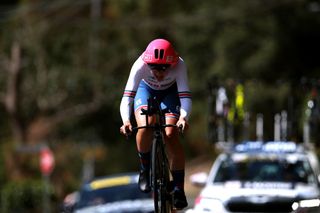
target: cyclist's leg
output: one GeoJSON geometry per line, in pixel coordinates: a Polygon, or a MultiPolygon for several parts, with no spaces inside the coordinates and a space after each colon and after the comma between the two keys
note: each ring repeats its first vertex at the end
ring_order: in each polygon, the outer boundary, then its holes
{"type": "MultiPolygon", "coordinates": [[[[170,164],[171,170],[180,170],[184,169],[185,165],[185,160],[183,147],[180,142],[179,139],[179,133],[177,128],[173,127],[167,127],[166,129],[166,133],[165,137],[167,149],[168,149],[168,153],[170,160],[170,164]]],[[[175,125],[177,121],[177,119],[176,118],[166,117],[166,124],[170,124],[175,125]]]]}
{"type": "MultiPolygon", "coordinates": [[[[173,179],[174,195],[174,206],[179,209],[181,209],[187,206],[187,202],[184,190],[185,166],[185,157],[183,147],[179,140],[179,133],[177,128],[173,127],[167,127],[165,137],[167,150],[170,163],[170,166],[173,179]]],[[[177,94],[176,87],[172,87],[170,91],[163,99],[162,104],[166,107],[169,112],[166,115],[166,123],[175,125],[178,119],[179,115],[180,101],[177,94]]]]}
{"type": "MultiPolygon", "coordinates": [[[[166,129],[166,137],[165,137],[167,149],[169,157],[170,166],[174,180],[174,187],[179,189],[184,190],[184,180],[185,160],[185,156],[183,147],[179,140],[179,134],[177,128],[169,127],[167,128],[166,129]]],[[[176,124],[177,120],[178,119],[170,118],[166,118],[167,125],[168,124],[176,124]]]]}
{"type": "MultiPolygon", "coordinates": [[[[179,133],[178,128],[172,127],[167,127],[165,133],[166,131],[165,138],[169,157],[170,165],[172,171],[177,170],[183,170],[185,166],[185,162],[184,151],[182,146],[179,140],[179,133]]],[[[169,89],[165,91],[164,97],[162,98],[161,107],[166,109],[166,124],[170,124],[175,125],[177,122],[179,117],[180,101],[178,96],[177,89],[176,85],[172,85],[169,89]]]]}
{"type": "MultiPolygon", "coordinates": [[[[141,128],[143,129],[139,129],[136,135],[137,150],[144,153],[147,152],[149,152],[151,148],[151,144],[153,135],[152,129],[148,128],[141,128]]],[[[145,118],[146,120],[145,115],[141,115],[141,109],[140,109],[135,112],[135,116],[137,124],[137,126],[144,126],[146,125],[145,118]]]]}
{"type": "MultiPolygon", "coordinates": [[[[185,194],[184,190],[185,168],[185,157],[183,147],[180,142],[178,132],[176,128],[170,127],[172,128],[167,128],[166,135],[166,144],[171,165],[171,172],[173,179],[173,190],[174,204],[175,208],[179,209],[183,209],[184,208],[188,205],[185,194]]],[[[177,119],[171,118],[166,118],[167,125],[168,124],[175,124],[177,121],[177,119]]]]}
{"type": "MultiPolygon", "coordinates": [[[[142,81],[140,84],[135,97],[134,101],[134,105],[135,117],[137,124],[137,126],[142,126],[146,125],[146,117],[145,115],[141,115],[141,109],[144,108],[146,109],[148,104],[148,98],[153,96],[152,92],[154,92],[142,81]]],[[[151,148],[152,134],[152,129],[144,128],[140,129],[139,129],[136,135],[137,149],[138,151],[143,153],[148,152],[149,152],[151,148]]],[[[153,122],[151,117],[149,117],[149,118],[149,123],[153,122]]]]}
{"type": "MultiPolygon", "coordinates": [[[[146,192],[150,191],[149,175],[150,163],[150,152],[153,134],[152,129],[147,129],[141,128],[143,129],[139,129],[136,135],[136,144],[139,157],[140,161],[140,173],[139,182],[140,190],[146,192]]],[[[135,118],[138,126],[146,126],[146,119],[145,115],[141,115],[141,109],[147,107],[147,101],[150,96],[152,91],[147,87],[144,82],[141,82],[138,89],[135,97],[134,104],[135,118]]],[[[149,121],[152,122],[150,117],[149,121]]]]}

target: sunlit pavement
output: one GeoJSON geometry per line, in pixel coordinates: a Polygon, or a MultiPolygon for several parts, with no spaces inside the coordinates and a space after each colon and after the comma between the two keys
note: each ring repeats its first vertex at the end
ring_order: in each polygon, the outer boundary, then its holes
{"type": "Polygon", "coordinates": [[[188,202],[188,206],[187,208],[183,210],[178,212],[179,213],[183,213],[188,209],[193,208],[195,199],[200,192],[202,188],[192,185],[189,179],[190,175],[200,172],[206,172],[208,173],[211,167],[213,160],[210,156],[200,156],[200,157],[191,161],[187,162],[186,167],[186,169],[185,190],[188,202]]]}
{"type": "Polygon", "coordinates": [[[193,208],[195,199],[199,192],[200,192],[201,188],[193,186],[192,186],[187,183],[186,186],[187,186],[186,189],[186,194],[188,202],[188,207],[186,209],[179,211],[178,212],[178,213],[182,213],[187,212],[185,211],[191,208],[193,208]]]}
{"type": "Polygon", "coordinates": [[[179,212],[183,213],[188,209],[192,208],[194,204],[195,197],[193,196],[187,196],[188,203],[188,207],[185,209],[181,211],[178,212],[181,213],[179,212]]]}

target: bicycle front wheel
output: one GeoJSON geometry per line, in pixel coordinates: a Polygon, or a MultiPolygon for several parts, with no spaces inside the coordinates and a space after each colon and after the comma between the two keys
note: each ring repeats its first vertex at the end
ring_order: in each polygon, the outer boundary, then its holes
{"type": "Polygon", "coordinates": [[[151,174],[154,197],[154,201],[155,213],[170,213],[171,211],[171,196],[169,188],[170,181],[169,168],[168,162],[164,148],[163,140],[155,139],[153,140],[152,151],[152,176],[151,174]]]}

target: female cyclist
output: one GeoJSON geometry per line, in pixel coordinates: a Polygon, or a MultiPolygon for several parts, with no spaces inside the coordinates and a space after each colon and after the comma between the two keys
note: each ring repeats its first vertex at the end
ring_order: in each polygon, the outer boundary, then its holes
{"type": "MultiPolygon", "coordinates": [[[[182,126],[183,131],[188,128],[188,118],[190,114],[192,105],[191,96],[188,84],[187,71],[186,66],[182,58],[178,56],[170,42],[164,39],[156,39],[151,41],[142,55],[136,60],[131,69],[121,102],[120,107],[120,111],[123,124],[120,128],[121,133],[127,135],[132,131],[132,126],[130,119],[133,104],[135,118],[138,126],[146,126],[145,115],[141,115],[141,108],[147,108],[147,101],[149,97],[156,97],[161,103],[161,107],[166,110],[165,119],[166,117],[166,124],[174,124],[178,126],[182,126]]],[[[165,138],[173,181],[174,188],[173,193],[175,208],[182,209],[188,206],[184,190],[185,166],[185,158],[183,148],[179,141],[179,133],[177,128],[167,127],[165,130],[165,138]]],[[[146,192],[150,191],[149,175],[151,146],[152,140],[152,129],[139,129],[136,135],[137,148],[140,161],[140,169],[139,186],[142,191],[146,192]]]]}

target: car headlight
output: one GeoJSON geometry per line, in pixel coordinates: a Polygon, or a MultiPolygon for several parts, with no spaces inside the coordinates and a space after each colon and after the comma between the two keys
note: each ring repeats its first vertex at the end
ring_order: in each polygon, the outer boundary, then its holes
{"type": "Polygon", "coordinates": [[[292,205],[292,210],[297,210],[299,208],[307,208],[320,207],[320,199],[311,199],[309,200],[302,200],[298,202],[294,202],[292,205]]]}
{"type": "Polygon", "coordinates": [[[221,200],[209,198],[198,196],[195,201],[195,206],[194,210],[201,212],[216,213],[225,213],[227,212],[221,200]]]}

